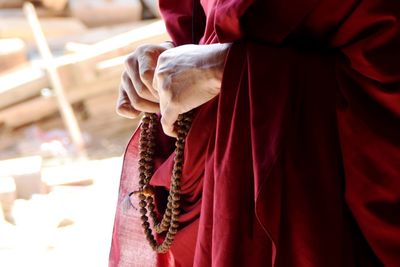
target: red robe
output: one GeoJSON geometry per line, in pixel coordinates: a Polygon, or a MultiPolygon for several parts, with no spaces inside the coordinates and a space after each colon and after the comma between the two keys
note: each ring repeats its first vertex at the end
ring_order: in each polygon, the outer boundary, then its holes
{"type": "MultiPolygon", "coordinates": [[[[235,266],[318,267],[400,266],[400,0],[258,0],[210,0],[192,1],[160,0],[160,7],[173,41],[178,45],[199,41],[203,44],[233,42],[227,57],[220,95],[199,108],[187,139],[183,177],[182,225],[169,254],[157,256],[149,251],[143,237],[132,234],[133,224],[139,223],[136,209],[122,211],[121,204],[128,193],[137,189],[137,150],[138,132],[134,135],[127,148],[124,163],[109,266],[145,266],[138,263],[143,257],[147,257],[145,265],[215,267],[235,266]]],[[[151,182],[158,187],[158,203],[162,207],[166,190],[169,186],[173,154],[173,140],[160,133],[158,141],[157,170],[151,182]]]]}

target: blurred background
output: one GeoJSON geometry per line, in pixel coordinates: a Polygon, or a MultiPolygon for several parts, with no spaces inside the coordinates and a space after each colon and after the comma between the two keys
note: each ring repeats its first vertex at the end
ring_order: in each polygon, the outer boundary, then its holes
{"type": "Polygon", "coordinates": [[[168,39],[163,23],[159,18],[156,0],[39,0],[26,2],[21,0],[0,0],[0,267],[24,266],[47,267],[78,266],[95,267],[108,266],[108,258],[124,148],[139,121],[120,118],[115,111],[119,82],[126,56],[143,43],[159,43],[168,39]]]}

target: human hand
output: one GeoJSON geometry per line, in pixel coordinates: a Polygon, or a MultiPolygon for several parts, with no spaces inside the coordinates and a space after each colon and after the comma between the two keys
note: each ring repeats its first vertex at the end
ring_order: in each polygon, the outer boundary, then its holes
{"type": "Polygon", "coordinates": [[[164,132],[170,136],[176,137],[176,133],[174,128],[174,124],[179,115],[189,111],[207,102],[219,94],[221,86],[222,74],[226,56],[230,45],[228,44],[213,44],[209,45],[185,45],[170,49],[165,51],[159,56],[153,82],[153,87],[157,92],[159,99],[161,115],[161,122],[164,132]]]}
{"type": "Polygon", "coordinates": [[[159,55],[166,50],[172,48],[173,44],[169,42],[166,42],[159,45],[152,45],[148,44],[140,46],[131,54],[127,58],[125,62],[125,70],[122,75],[119,90],[119,95],[117,103],[117,113],[122,116],[129,118],[135,118],[143,111],[152,113],[159,112],[158,94],[152,86],[154,73],[159,55]]]}

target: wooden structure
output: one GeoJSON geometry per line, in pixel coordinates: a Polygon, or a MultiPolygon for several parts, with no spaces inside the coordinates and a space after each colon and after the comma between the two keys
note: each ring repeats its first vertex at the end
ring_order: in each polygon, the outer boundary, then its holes
{"type": "MultiPolygon", "coordinates": [[[[79,52],[55,58],[55,63],[58,69],[61,81],[65,88],[67,99],[72,103],[80,102],[107,91],[117,91],[123,66],[124,58],[138,46],[147,43],[158,43],[169,39],[162,21],[151,21],[145,25],[91,45],[85,45],[86,48],[79,52]]],[[[0,75],[0,123],[5,127],[15,128],[34,122],[55,113],[57,109],[56,101],[54,96],[45,96],[41,95],[42,88],[51,88],[49,77],[40,65],[28,65],[11,73],[0,75]]]]}

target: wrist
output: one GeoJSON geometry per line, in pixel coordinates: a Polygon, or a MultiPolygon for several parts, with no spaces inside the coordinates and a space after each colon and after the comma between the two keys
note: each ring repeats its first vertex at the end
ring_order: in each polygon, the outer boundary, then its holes
{"type": "Polygon", "coordinates": [[[214,57],[216,59],[215,64],[212,68],[212,74],[213,72],[212,78],[215,82],[212,82],[214,88],[214,92],[215,92],[219,93],[221,86],[223,75],[226,58],[231,44],[216,44],[215,52],[214,57]]]}

